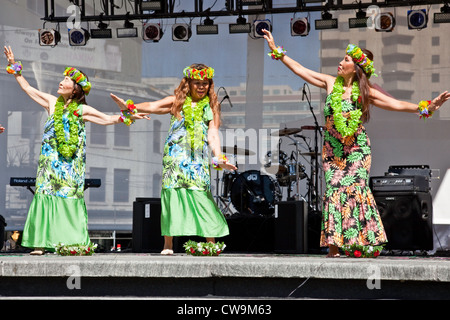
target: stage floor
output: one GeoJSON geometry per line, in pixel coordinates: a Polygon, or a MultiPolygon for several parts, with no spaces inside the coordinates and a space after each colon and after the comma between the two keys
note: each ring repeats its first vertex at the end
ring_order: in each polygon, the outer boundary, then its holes
{"type": "Polygon", "coordinates": [[[375,259],[360,259],[344,257],[336,258],[327,258],[323,255],[283,254],[240,254],[224,253],[217,257],[195,257],[184,254],[175,254],[171,256],[149,253],[97,253],[93,256],[77,257],[64,257],[52,254],[41,256],[31,256],[27,254],[0,254],[0,296],[7,297],[17,296],[80,297],[86,296],[97,297],[205,297],[214,298],[219,297],[327,299],[450,299],[450,257],[422,256],[381,256],[375,259]]]}

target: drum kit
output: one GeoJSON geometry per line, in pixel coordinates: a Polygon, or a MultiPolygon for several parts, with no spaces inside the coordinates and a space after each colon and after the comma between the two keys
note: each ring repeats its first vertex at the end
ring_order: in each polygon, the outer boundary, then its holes
{"type": "MultiPolygon", "coordinates": [[[[321,154],[316,151],[299,152],[300,141],[292,137],[301,137],[306,142],[305,137],[297,134],[303,130],[315,130],[317,126],[303,126],[299,128],[285,128],[273,133],[274,136],[286,137],[292,140],[296,148],[289,157],[286,152],[280,150],[281,140],[277,150],[267,152],[264,159],[264,171],[270,174],[255,170],[239,172],[239,168],[233,172],[225,171],[220,179],[217,171],[216,186],[216,201],[225,216],[230,216],[237,213],[254,215],[269,216],[274,214],[276,204],[281,201],[283,196],[282,187],[287,187],[287,200],[306,200],[300,194],[300,180],[307,179],[308,190],[307,195],[309,205],[313,210],[317,210],[318,189],[316,183],[318,156],[321,154]],[[305,165],[300,161],[300,156],[312,165],[309,176],[305,165]],[[291,196],[292,186],[296,185],[297,191],[295,195],[291,196]]],[[[253,156],[255,152],[235,146],[233,147],[222,147],[222,152],[233,156],[235,160],[235,166],[238,167],[237,156],[253,156]]],[[[320,126],[319,130],[324,129],[320,126]]]]}

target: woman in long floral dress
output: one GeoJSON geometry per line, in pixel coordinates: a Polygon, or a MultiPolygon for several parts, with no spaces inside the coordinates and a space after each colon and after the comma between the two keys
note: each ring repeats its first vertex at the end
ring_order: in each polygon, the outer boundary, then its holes
{"type": "Polygon", "coordinates": [[[306,68],[286,55],[285,49],[276,46],[272,34],[264,29],[266,39],[274,59],[280,60],[294,73],[309,83],[327,91],[326,105],[324,109],[325,123],[324,141],[322,156],[326,187],[324,198],[320,243],[321,247],[329,247],[328,257],[339,257],[339,248],[345,245],[357,244],[362,246],[383,244],[388,240],[372,193],[368,185],[371,163],[371,153],[370,142],[363,124],[370,119],[369,104],[387,110],[417,113],[422,117],[428,117],[450,98],[450,94],[446,91],[431,101],[422,101],[417,105],[390,97],[373,88],[368,79],[374,74],[373,57],[371,52],[351,44],[347,47],[343,60],[339,64],[336,77],[316,72],[306,68]]]}
{"type": "MultiPolygon", "coordinates": [[[[216,237],[222,237],[229,234],[228,226],[224,217],[214,201],[210,189],[210,168],[209,147],[213,154],[213,166],[217,169],[237,170],[221,152],[219,135],[220,117],[220,106],[215,95],[213,78],[215,70],[203,64],[194,64],[185,68],[183,72],[184,76],[173,95],[157,101],[140,103],[136,105],[138,111],[153,114],[171,114],[170,128],[164,146],[161,200],[162,209],[161,214],[161,231],[164,238],[164,247],[161,254],[166,255],[173,255],[173,236],[198,236],[205,237],[207,241],[214,242],[216,237]]],[[[125,101],[114,95],[111,95],[121,108],[125,108],[125,101]]]]}
{"type": "MultiPolygon", "coordinates": [[[[101,125],[109,125],[123,122],[123,115],[107,115],[86,104],[85,96],[89,94],[91,85],[85,74],[72,67],[66,68],[63,74],[64,78],[60,83],[57,91],[59,97],[40,91],[30,86],[21,73],[22,67],[21,62],[16,62],[11,48],[4,46],[4,52],[9,64],[7,68],[8,73],[13,74],[21,89],[34,101],[43,107],[48,112],[48,118],[45,124],[36,178],[36,185],[35,194],[31,203],[23,232],[21,246],[35,248],[30,254],[37,255],[44,254],[45,250],[54,251],[56,245],[60,243],[67,245],[89,245],[90,241],[87,228],[87,213],[84,198],[85,168],[86,156],[86,139],[85,122],[89,121],[101,125]]],[[[142,114],[128,115],[129,120],[144,118],[142,114]]]]}

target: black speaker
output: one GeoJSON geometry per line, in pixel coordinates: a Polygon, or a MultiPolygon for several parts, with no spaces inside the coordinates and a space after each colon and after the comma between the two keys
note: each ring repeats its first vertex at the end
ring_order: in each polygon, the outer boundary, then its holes
{"type": "Polygon", "coordinates": [[[281,201],[276,205],[275,232],[274,241],[275,239],[275,252],[282,253],[307,253],[308,235],[307,230],[308,222],[307,205],[305,201],[281,201]]]}
{"type": "Polygon", "coordinates": [[[405,250],[409,251],[420,250],[433,250],[432,221],[432,198],[430,192],[374,192],[374,196],[386,233],[388,241],[385,248],[389,250],[405,250]]]}
{"type": "Polygon", "coordinates": [[[164,239],[161,235],[160,219],[161,213],[161,202],[160,198],[136,198],[136,200],[133,204],[133,214],[132,237],[132,252],[159,252],[162,250],[164,243],[164,239]]]}

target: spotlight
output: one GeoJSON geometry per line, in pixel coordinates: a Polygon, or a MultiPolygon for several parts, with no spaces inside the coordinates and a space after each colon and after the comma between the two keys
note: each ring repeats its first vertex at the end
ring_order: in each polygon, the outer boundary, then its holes
{"type": "Polygon", "coordinates": [[[39,29],[39,44],[42,46],[56,46],[61,39],[61,35],[60,35],[59,31],[58,31],[54,29],[39,29]]]}
{"type": "Polygon", "coordinates": [[[162,10],[162,5],[160,0],[155,1],[149,0],[151,1],[142,1],[141,4],[141,13],[143,13],[143,11],[155,11],[162,10]]]}
{"type": "Polygon", "coordinates": [[[236,24],[229,24],[229,33],[250,33],[251,31],[251,25],[250,23],[246,23],[246,19],[244,17],[240,16],[239,16],[236,21],[236,24]]]}
{"type": "Polygon", "coordinates": [[[338,20],[332,18],[332,13],[331,15],[328,11],[324,11],[322,14],[322,20],[315,20],[315,28],[316,30],[329,29],[337,29],[338,27],[338,20]]]}
{"type": "Polygon", "coordinates": [[[434,23],[450,23],[450,7],[447,2],[440,10],[442,12],[438,13],[434,13],[434,23]]]}
{"type": "Polygon", "coordinates": [[[395,18],[392,13],[388,12],[390,13],[382,13],[376,16],[375,19],[375,30],[378,32],[392,32],[396,24],[395,18]]]}
{"type": "Polygon", "coordinates": [[[368,19],[366,16],[366,12],[364,12],[360,8],[356,14],[356,18],[349,18],[349,28],[366,28],[368,19]]]}
{"type": "Polygon", "coordinates": [[[307,18],[305,17],[303,18],[299,18],[291,19],[291,36],[307,36],[309,33],[310,29],[310,25],[307,18]]]}
{"type": "Polygon", "coordinates": [[[214,24],[214,21],[208,17],[204,20],[204,24],[202,25],[197,25],[196,28],[197,34],[218,34],[218,25],[214,24]]]}
{"type": "Polygon", "coordinates": [[[149,40],[155,42],[157,42],[162,38],[163,34],[162,30],[159,23],[145,23],[143,26],[143,39],[147,41],[149,40]]]}
{"type": "Polygon", "coordinates": [[[138,36],[138,32],[137,28],[135,28],[133,23],[132,23],[128,20],[126,20],[123,28],[116,28],[117,38],[125,38],[136,37],[138,36]]]}
{"type": "Polygon", "coordinates": [[[107,28],[108,26],[107,24],[102,21],[100,21],[97,26],[98,26],[98,29],[91,29],[91,38],[112,38],[112,30],[107,28]]]}
{"type": "Polygon", "coordinates": [[[270,20],[266,19],[267,20],[255,20],[253,23],[252,31],[252,35],[257,38],[261,38],[264,37],[264,34],[262,30],[265,29],[271,31],[272,31],[272,26],[270,20]]]}
{"type": "Polygon", "coordinates": [[[81,29],[77,29],[73,28],[75,29],[70,29],[68,33],[69,37],[69,44],[72,46],[85,46],[90,37],[89,33],[86,29],[82,28],[81,29]]]}
{"type": "Polygon", "coordinates": [[[181,23],[179,24],[174,24],[172,27],[172,40],[175,41],[188,41],[192,34],[191,27],[187,24],[181,23]]]}
{"type": "Polygon", "coordinates": [[[419,10],[409,10],[407,13],[408,25],[408,29],[417,29],[419,30],[427,27],[428,15],[427,17],[426,9],[421,9],[419,10]]]}

